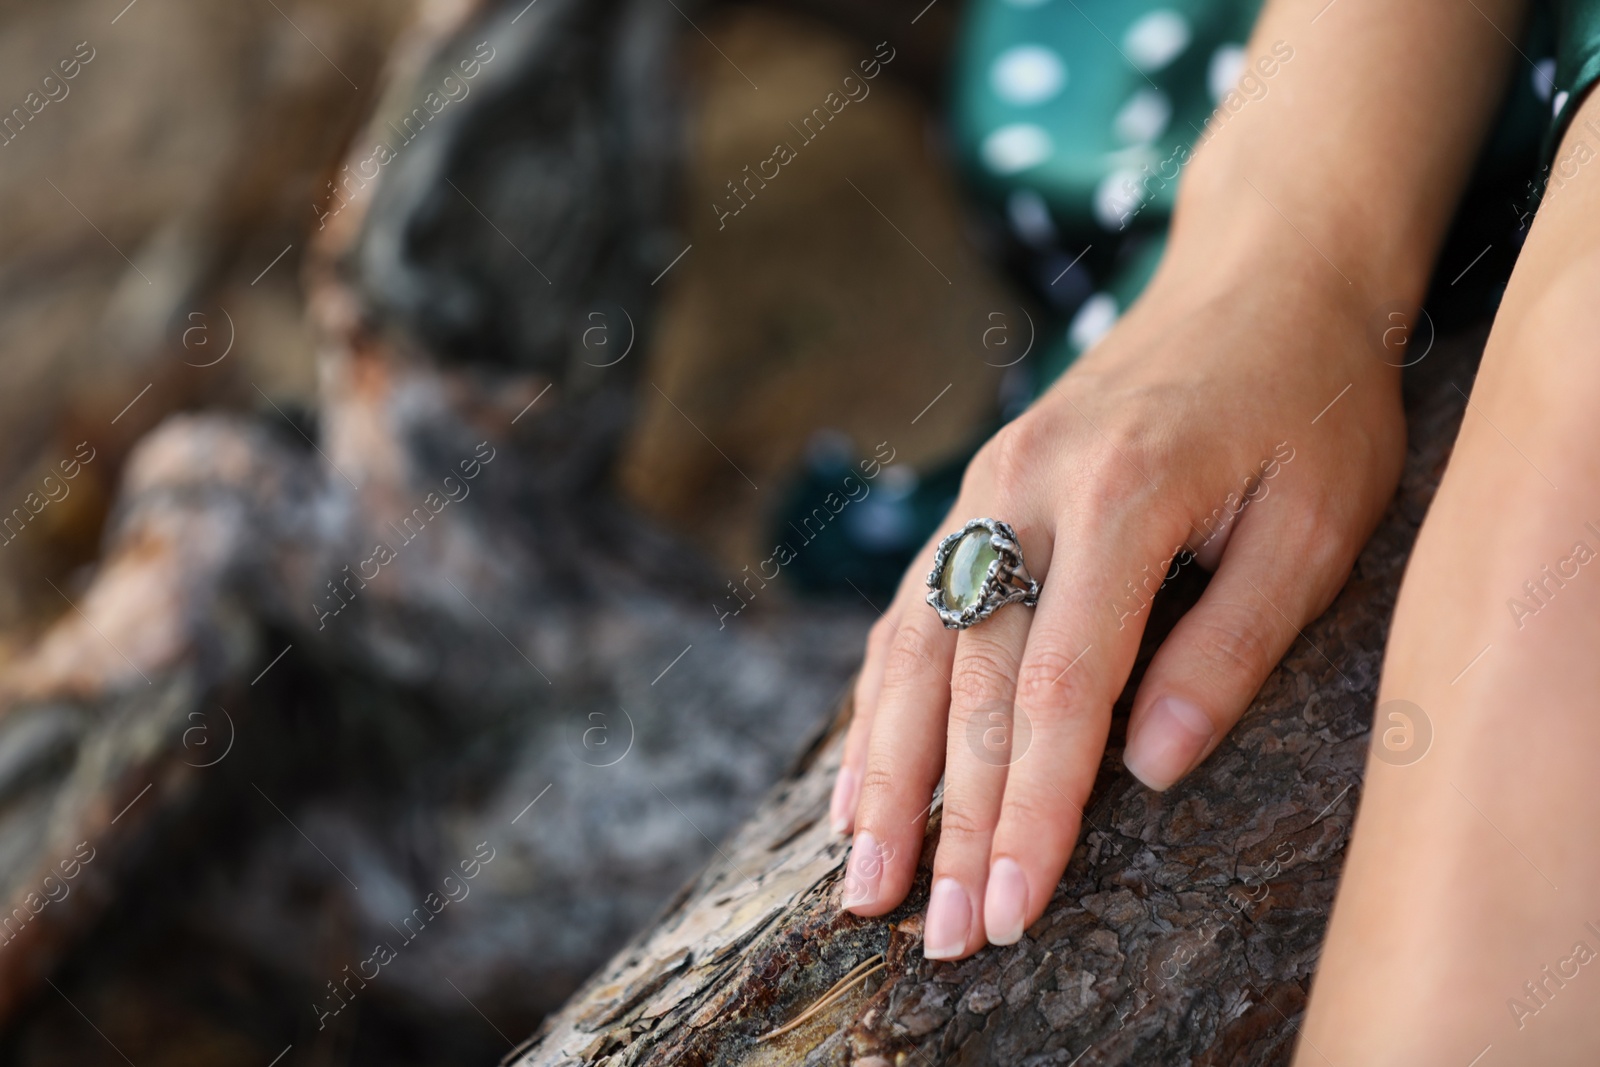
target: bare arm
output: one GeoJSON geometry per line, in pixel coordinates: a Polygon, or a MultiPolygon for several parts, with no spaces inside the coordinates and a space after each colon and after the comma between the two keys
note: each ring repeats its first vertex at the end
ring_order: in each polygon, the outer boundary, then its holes
{"type": "Polygon", "coordinates": [[[1546,195],[1507,287],[1445,477],[1419,535],[1395,611],[1360,810],[1296,1063],[1398,1065],[1589,1064],[1600,1044],[1600,983],[1591,972],[1600,947],[1600,797],[1593,767],[1600,740],[1595,694],[1600,691],[1600,533],[1600,425],[1594,415],[1600,380],[1596,338],[1600,333],[1600,169],[1591,166],[1600,145],[1600,97],[1588,96],[1555,157],[1561,185],[1546,195]],[[1427,732],[1432,738],[1424,749],[1401,748],[1427,732]]]}
{"type": "Polygon", "coordinates": [[[1252,38],[1251,55],[1269,57],[1278,41],[1294,53],[1265,84],[1267,93],[1230,116],[1220,110],[1209,138],[1186,173],[1173,228],[1172,267],[1235,271],[1247,277],[1261,269],[1257,255],[1280,247],[1287,258],[1331,271],[1351,289],[1383,300],[1419,299],[1445,231],[1501,95],[1509,63],[1522,63],[1512,43],[1522,26],[1526,0],[1332,0],[1278,0],[1268,4],[1252,38]]]}

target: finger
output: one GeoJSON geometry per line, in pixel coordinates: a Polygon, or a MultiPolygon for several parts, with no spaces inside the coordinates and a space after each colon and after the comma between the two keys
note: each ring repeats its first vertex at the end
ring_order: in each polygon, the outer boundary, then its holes
{"type": "Polygon", "coordinates": [[[888,612],[881,616],[869,632],[863,664],[857,676],[852,703],[852,714],[830,803],[830,826],[836,834],[847,834],[852,828],[874,715],[899,607],[893,603],[888,612]]]}
{"type": "Polygon", "coordinates": [[[1012,605],[958,636],[953,666],[940,837],[933,869],[933,882],[924,931],[924,956],[935,960],[965,957],[984,944],[981,910],[993,830],[998,819],[1012,745],[1012,708],[1016,672],[1026,640],[1031,612],[1012,605]]]}
{"type": "Polygon", "coordinates": [[[1303,627],[1325,608],[1349,571],[1350,554],[1333,549],[1325,530],[1312,529],[1312,520],[1288,520],[1289,510],[1249,510],[1254,513],[1241,520],[1218,570],[1198,603],[1182,618],[1152,660],[1135,698],[1123,760],[1128,769],[1151,789],[1166,790],[1208,756],[1242,714],[1303,627]]]}
{"type": "MultiPolygon", "coordinates": [[[[890,606],[869,633],[863,664],[857,677],[850,724],[830,803],[830,825],[835,833],[853,832],[869,742],[890,648],[901,618],[909,611],[918,611],[925,600],[925,579],[915,562],[903,577],[890,606]]],[[[925,544],[919,559],[932,559],[939,539],[935,537],[925,544]]]]}
{"type": "Polygon", "coordinates": [[[1044,585],[1018,673],[1014,715],[1031,728],[1030,747],[1009,766],[1000,818],[994,834],[984,904],[984,925],[989,942],[1009,945],[1020,939],[1026,926],[1042,914],[1076,844],[1084,804],[1099,766],[1109,727],[1111,707],[1131,669],[1148,613],[1127,599],[1128,576],[1139,576],[1165,558],[1187,533],[1181,520],[1161,516],[1146,499],[1092,501],[1058,524],[1050,581],[1044,585]]]}
{"type": "Polygon", "coordinates": [[[1247,501],[1237,510],[1225,506],[1217,508],[1191,527],[1191,535],[1186,545],[1189,557],[1206,571],[1215,573],[1233,533],[1242,517],[1242,513],[1248,505],[1247,501]]]}
{"type": "Polygon", "coordinates": [[[898,615],[889,644],[862,773],[854,842],[846,873],[843,906],[863,916],[880,915],[895,906],[908,892],[920,854],[923,830],[932,793],[942,771],[954,636],[929,606],[907,604],[898,615]]]}

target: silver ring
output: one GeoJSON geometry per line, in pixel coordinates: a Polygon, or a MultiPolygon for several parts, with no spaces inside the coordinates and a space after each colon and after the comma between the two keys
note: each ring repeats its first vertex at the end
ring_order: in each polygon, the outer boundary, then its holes
{"type": "Polygon", "coordinates": [[[973,518],[938,544],[932,571],[928,572],[926,601],[935,609],[947,629],[966,629],[984,620],[1006,604],[1019,602],[1029,607],[1036,606],[1041,586],[1027,572],[1015,531],[1008,523],[988,518],[973,518]]]}

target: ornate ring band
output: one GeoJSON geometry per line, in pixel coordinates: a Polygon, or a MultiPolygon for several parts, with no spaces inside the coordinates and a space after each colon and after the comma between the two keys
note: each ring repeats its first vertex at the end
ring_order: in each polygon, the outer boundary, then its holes
{"type": "Polygon", "coordinates": [[[975,518],[940,541],[927,582],[929,590],[926,598],[948,629],[965,629],[989,617],[1001,607],[1018,601],[1031,608],[1037,604],[1041,584],[1028,575],[1014,530],[1008,523],[988,518],[975,518]]]}

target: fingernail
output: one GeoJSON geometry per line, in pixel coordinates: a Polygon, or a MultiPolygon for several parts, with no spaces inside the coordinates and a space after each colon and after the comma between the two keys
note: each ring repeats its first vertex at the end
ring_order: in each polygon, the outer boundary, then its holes
{"type": "Polygon", "coordinates": [[[876,840],[870,832],[863,830],[855,835],[846,874],[840,906],[847,909],[871,904],[876,900],[878,893],[878,884],[882,871],[882,862],[880,849],[876,840]]]}
{"type": "Polygon", "coordinates": [[[834,833],[841,834],[848,832],[858,797],[859,789],[859,777],[851,767],[841,767],[837,775],[830,805],[830,824],[834,833]]]}
{"type": "Polygon", "coordinates": [[[924,957],[930,959],[949,959],[962,955],[968,942],[972,918],[972,908],[969,896],[963,886],[953,878],[946,877],[938,879],[931,891],[924,932],[924,957]]]}
{"type": "Polygon", "coordinates": [[[1215,732],[1211,720],[1194,703],[1172,696],[1159,698],[1151,707],[1139,728],[1129,740],[1124,752],[1124,762],[1128,769],[1148,787],[1158,791],[1167,789],[1190,769],[1210,742],[1215,732]]]}
{"type": "Polygon", "coordinates": [[[1001,857],[992,864],[985,897],[985,924],[988,942],[997,945],[1011,945],[1021,939],[1026,916],[1028,889],[1022,870],[1015,860],[1001,857]]]}

